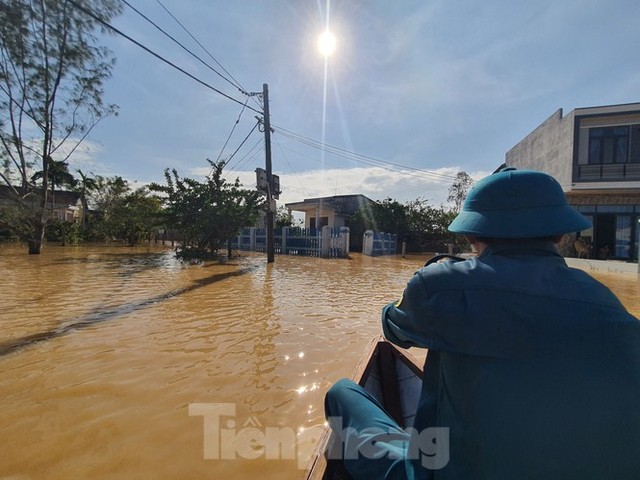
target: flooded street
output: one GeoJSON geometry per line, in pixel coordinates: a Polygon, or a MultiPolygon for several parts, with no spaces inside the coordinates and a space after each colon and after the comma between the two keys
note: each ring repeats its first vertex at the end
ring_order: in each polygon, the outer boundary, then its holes
{"type": "MultiPolygon", "coordinates": [[[[420,256],[375,258],[354,254],[350,260],[276,256],[275,263],[267,266],[265,256],[248,254],[227,264],[186,265],[175,260],[170,250],[147,247],[46,247],[41,256],[28,256],[22,247],[0,245],[0,478],[134,478],[138,479],[209,478],[298,478],[312,447],[306,432],[315,431],[324,421],[322,400],[329,385],[340,377],[349,376],[370,338],[380,333],[380,308],[400,295],[410,275],[425,262],[420,256]],[[220,425],[220,446],[209,442],[208,460],[204,458],[205,441],[203,407],[192,404],[226,405],[220,425]],[[239,436],[245,432],[278,432],[284,438],[278,460],[269,459],[256,440],[252,451],[239,436]]],[[[633,314],[640,317],[640,285],[637,274],[593,274],[613,290],[633,314]]]]}

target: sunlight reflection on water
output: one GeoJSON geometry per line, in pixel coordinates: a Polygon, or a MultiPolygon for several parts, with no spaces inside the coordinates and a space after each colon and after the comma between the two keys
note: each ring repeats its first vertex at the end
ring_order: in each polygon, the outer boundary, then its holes
{"type": "MultiPolygon", "coordinates": [[[[101,477],[170,478],[240,477],[295,478],[299,474],[295,460],[203,460],[203,419],[187,414],[190,403],[227,403],[235,405],[237,427],[248,423],[287,428],[299,434],[324,424],[322,396],[331,383],[350,374],[370,338],[380,333],[379,316],[381,305],[398,298],[411,274],[425,262],[422,256],[375,258],[353,255],[351,260],[329,260],[280,256],[269,266],[262,256],[250,255],[226,264],[186,265],[175,260],[170,251],[154,248],[47,247],[42,256],[29,256],[20,248],[3,245],[0,249],[0,350],[18,346],[0,357],[0,430],[0,476],[16,475],[37,478],[101,477]],[[24,339],[37,340],[33,344],[19,343],[24,339]]],[[[640,313],[638,277],[634,275],[595,275],[611,287],[636,316],[640,313]]],[[[298,451],[302,457],[310,455],[310,444],[298,451]]]]}

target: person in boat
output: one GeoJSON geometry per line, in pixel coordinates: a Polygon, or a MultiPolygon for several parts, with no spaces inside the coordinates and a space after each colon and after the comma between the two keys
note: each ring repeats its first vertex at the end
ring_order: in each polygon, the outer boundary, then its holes
{"type": "Polygon", "coordinates": [[[449,226],[449,231],[466,236],[478,255],[465,260],[430,264],[421,269],[409,280],[401,299],[382,308],[382,326],[385,338],[402,347],[428,347],[421,397],[412,429],[401,429],[374,398],[351,380],[339,380],[328,392],[324,403],[329,423],[343,443],[344,465],[353,478],[444,479],[640,479],[640,322],[628,312],[609,289],[584,272],[568,267],[555,247],[564,234],[590,228],[588,220],[568,204],[559,183],[543,172],[507,169],[480,180],[470,192],[460,213],[449,226]]]}

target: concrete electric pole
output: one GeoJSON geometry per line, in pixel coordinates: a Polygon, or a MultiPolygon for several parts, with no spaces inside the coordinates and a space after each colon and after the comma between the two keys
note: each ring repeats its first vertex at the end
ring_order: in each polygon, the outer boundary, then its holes
{"type": "Polygon", "coordinates": [[[267,257],[268,263],[273,263],[275,250],[274,239],[274,220],[275,204],[273,188],[274,187],[272,171],[271,146],[270,132],[271,134],[269,106],[268,85],[263,83],[264,122],[265,146],[265,163],[267,182],[267,200],[266,227],[267,239],[266,237],[267,257]]]}

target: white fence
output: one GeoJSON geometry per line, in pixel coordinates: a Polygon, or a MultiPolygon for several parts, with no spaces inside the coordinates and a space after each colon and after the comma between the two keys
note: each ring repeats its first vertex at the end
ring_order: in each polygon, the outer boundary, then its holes
{"type": "Polygon", "coordinates": [[[362,254],[370,256],[389,255],[393,255],[397,253],[397,235],[383,232],[373,232],[372,230],[368,230],[364,233],[363,240],[363,249],[362,254]]]}
{"type": "MultiPolygon", "coordinates": [[[[274,230],[274,249],[277,254],[308,256],[330,258],[347,258],[349,253],[349,237],[350,233],[348,227],[332,228],[325,226],[320,230],[313,228],[285,227],[274,230]]],[[[241,234],[231,240],[231,248],[237,250],[266,252],[266,228],[244,228],[241,234]]]]}

